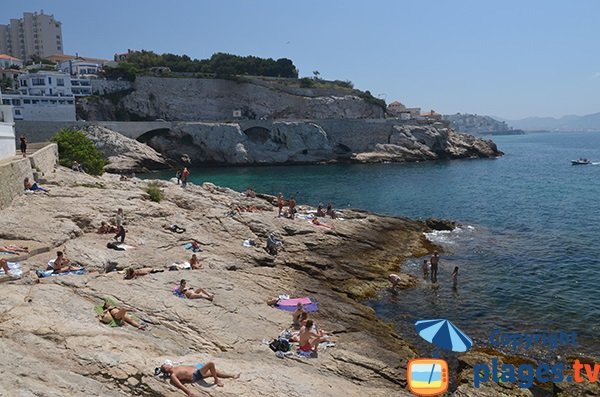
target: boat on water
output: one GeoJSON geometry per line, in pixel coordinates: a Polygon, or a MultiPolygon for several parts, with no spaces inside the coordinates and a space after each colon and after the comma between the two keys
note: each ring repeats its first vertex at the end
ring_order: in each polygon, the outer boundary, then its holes
{"type": "Polygon", "coordinates": [[[581,158],[577,160],[571,160],[572,165],[588,165],[593,163],[589,160],[587,159],[581,158]]]}

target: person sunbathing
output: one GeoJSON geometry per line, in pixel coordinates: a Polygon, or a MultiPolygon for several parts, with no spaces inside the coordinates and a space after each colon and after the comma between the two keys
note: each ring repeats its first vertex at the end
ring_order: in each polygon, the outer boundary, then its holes
{"type": "Polygon", "coordinates": [[[116,227],[104,221],[102,221],[100,226],[97,231],[98,234],[102,234],[117,233],[117,231],[118,231],[116,227]]]}
{"type": "Polygon", "coordinates": [[[187,230],[175,224],[170,225],[164,224],[163,227],[164,229],[180,234],[184,233],[187,230]]]}
{"type": "Polygon", "coordinates": [[[166,360],[161,366],[159,371],[155,371],[159,373],[161,372],[168,376],[169,376],[171,384],[183,391],[188,397],[193,397],[197,396],[192,390],[183,384],[190,384],[199,382],[210,376],[214,378],[214,384],[220,387],[225,386],[219,378],[230,378],[237,379],[240,377],[240,373],[232,374],[217,370],[215,364],[212,362],[208,362],[204,364],[198,364],[195,366],[174,366],[170,360],[166,360]]]}
{"type": "Polygon", "coordinates": [[[72,265],[70,260],[65,257],[63,251],[57,251],[57,257],[54,261],[52,267],[54,273],[62,273],[72,271],[76,271],[83,270],[83,267],[79,266],[72,265]]]}
{"type": "Polygon", "coordinates": [[[110,305],[108,301],[105,300],[103,307],[103,312],[97,316],[101,322],[105,324],[110,324],[113,320],[118,326],[122,326],[126,323],[131,325],[141,330],[145,329],[145,325],[139,323],[130,315],[128,313],[126,309],[119,307],[110,305]]]}
{"type": "Polygon", "coordinates": [[[126,270],[126,273],[124,279],[129,280],[127,279],[132,279],[143,276],[153,273],[164,272],[164,269],[144,268],[133,269],[131,267],[126,270]]]}
{"type": "Polygon", "coordinates": [[[29,251],[28,247],[19,246],[11,244],[3,246],[0,246],[0,251],[4,252],[15,253],[28,253],[29,251]]]}
{"type": "Polygon", "coordinates": [[[326,214],[323,208],[323,205],[320,203],[317,209],[316,214],[317,217],[324,217],[326,214]]]}
{"type": "Polygon", "coordinates": [[[189,299],[198,299],[202,298],[211,301],[214,299],[214,294],[212,294],[202,288],[195,289],[187,286],[186,280],[181,280],[178,288],[178,292],[183,295],[189,299]]]}
{"type": "Polygon", "coordinates": [[[49,192],[49,190],[42,187],[38,185],[38,183],[34,181],[32,182],[30,181],[28,177],[27,176],[24,180],[24,189],[27,190],[34,191],[38,191],[49,192]]]}
{"type": "Polygon", "coordinates": [[[192,256],[189,262],[192,269],[196,270],[201,269],[202,269],[203,265],[202,264],[196,255],[197,254],[192,254],[192,256]]]}
{"type": "Polygon", "coordinates": [[[300,331],[299,336],[298,334],[299,350],[302,352],[310,352],[317,353],[319,343],[327,341],[327,336],[322,332],[316,332],[313,328],[313,320],[307,320],[305,325],[300,331]]]}

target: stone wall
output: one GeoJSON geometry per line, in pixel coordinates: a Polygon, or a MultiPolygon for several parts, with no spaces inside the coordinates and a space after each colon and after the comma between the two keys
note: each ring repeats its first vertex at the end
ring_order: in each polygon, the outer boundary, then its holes
{"type": "Polygon", "coordinates": [[[133,83],[129,81],[123,80],[115,80],[95,79],[91,79],[92,94],[97,95],[103,95],[129,90],[133,88],[133,83]]]}
{"type": "Polygon", "coordinates": [[[54,171],[55,168],[58,163],[58,146],[54,142],[49,144],[38,144],[41,148],[35,151],[35,153],[29,156],[32,168],[38,176],[44,176],[54,171]]]}
{"type": "Polygon", "coordinates": [[[23,181],[25,177],[33,178],[31,163],[28,158],[19,158],[15,157],[15,159],[0,163],[0,209],[5,208],[10,205],[13,199],[23,193],[23,181]]]}
{"type": "Polygon", "coordinates": [[[40,148],[26,158],[19,157],[15,156],[11,159],[0,162],[0,209],[5,208],[10,205],[14,198],[23,193],[23,184],[24,178],[34,178],[34,169],[36,177],[44,176],[53,171],[55,166],[58,162],[58,149],[56,144],[34,144],[29,146],[28,150],[40,148]]]}

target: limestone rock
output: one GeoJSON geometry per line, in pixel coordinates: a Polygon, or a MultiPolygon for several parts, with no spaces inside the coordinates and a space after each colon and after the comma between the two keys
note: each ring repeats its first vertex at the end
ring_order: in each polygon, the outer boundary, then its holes
{"type": "Polygon", "coordinates": [[[100,126],[92,125],[81,129],[85,134],[96,146],[108,160],[109,164],[105,167],[105,171],[118,173],[141,172],[146,172],[150,169],[155,169],[168,168],[167,162],[162,156],[149,146],[126,137],[119,133],[100,126]]]}

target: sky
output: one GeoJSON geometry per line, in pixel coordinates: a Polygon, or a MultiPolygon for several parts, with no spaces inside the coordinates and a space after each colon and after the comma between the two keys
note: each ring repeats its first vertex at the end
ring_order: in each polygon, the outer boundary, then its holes
{"type": "Polygon", "coordinates": [[[64,53],[112,59],[114,53],[131,49],[186,54],[194,58],[208,58],[215,52],[291,59],[304,77],[319,71],[321,78],[332,80],[351,80],[355,86],[387,101],[399,100],[407,106],[449,114],[460,112],[516,119],[532,116],[558,117],[569,114],[581,115],[600,112],[600,0],[557,1],[553,0],[432,0],[428,1],[386,0],[304,0],[300,1],[270,0],[117,0],[88,1],[54,0],[4,1],[0,9],[0,23],[8,23],[9,18],[20,18],[23,12],[43,10],[62,22],[64,53]]]}

